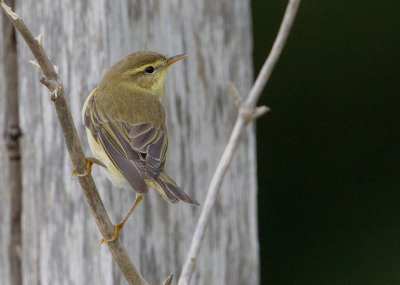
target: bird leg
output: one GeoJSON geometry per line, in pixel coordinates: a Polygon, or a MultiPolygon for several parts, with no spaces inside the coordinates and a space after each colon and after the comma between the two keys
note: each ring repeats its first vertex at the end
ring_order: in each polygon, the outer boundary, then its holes
{"type": "Polygon", "coordinates": [[[105,168],[107,168],[101,161],[93,157],[86,157],[86,166],[84,171],[85,172],[81,174],[79,173],[74,169],[71,174],[71,180],[75,174],[79,177],[83,177],[91,173],[91,169],[93,164],[96,164],[101,166],[105,168]]]}
{"type": "Polygon", "coordinates": [[[139,194],[138,193],[136,200],[134,204],[126,216],[123,220],[123,221],[118,224],[114,225],[114,233],[110,239],[104,239],[104,238],[100,241],[99,246],[105,242],[105,241],[110,242],[111,242],[117,239],[118,237],[119,232],[121,231],[125,223],[138,205],[141,201],[143,199],[143,195],[139,194]]]}

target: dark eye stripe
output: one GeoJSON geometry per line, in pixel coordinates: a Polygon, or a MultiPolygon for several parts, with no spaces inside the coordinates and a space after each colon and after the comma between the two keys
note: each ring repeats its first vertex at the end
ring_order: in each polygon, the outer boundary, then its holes
{"type": "Polygon", "coordinates": [[[153,66],[149,66],[145,68],[145,72],[149,74],[153,73],[154,71],[154,67],[153,66]]]}

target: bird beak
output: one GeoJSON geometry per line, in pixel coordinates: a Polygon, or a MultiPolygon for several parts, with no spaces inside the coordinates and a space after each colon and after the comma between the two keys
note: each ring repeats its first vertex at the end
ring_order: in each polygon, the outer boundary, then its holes
{"type": "Polygon", "coordinates": [[[188,56],[186,55],[188,54],[179,54],[181,55],[172,56],[167,58],[166,65],[167,67],[176,62],[188,56]]]}

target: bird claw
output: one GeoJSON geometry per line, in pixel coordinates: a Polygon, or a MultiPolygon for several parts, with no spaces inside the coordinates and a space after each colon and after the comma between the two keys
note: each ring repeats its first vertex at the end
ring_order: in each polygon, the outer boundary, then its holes
{"type": "Polygon", "coordinates": [[[119,234],[119,233],[123,227],[124,226],[124,222],[118,224],[117,225],[113,225],[114,229],[114,233],[110,239],[104,239],[104,238],[99,242],[99,246],[100,246],[105,242],[110,242],[114,241],[118,238],[119,234]]]}
{"type": "Polygon", "coordinates": [[[91,169],[93,165],[93,164],[97,164],[105,168],[106,168],[106,165],[104,164],[99,160],[93,157],[87,157],[86,160],[86,166],[84,171],[82,174],[77,172],[74,168],[74,170],[72,170],[71,176],[71,180],[72,180],[74,175],[77,175],[78,177],[82,177],[86,176],[91,173],[91,169]]]}

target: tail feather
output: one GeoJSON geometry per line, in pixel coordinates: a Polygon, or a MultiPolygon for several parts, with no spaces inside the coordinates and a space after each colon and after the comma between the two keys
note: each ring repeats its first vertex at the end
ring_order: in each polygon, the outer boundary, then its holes
{"type": "Polygon", "coordinates": [[[165,172],[161,172],[159,176],[156,179],[157,182],[162,189],[157,189],[164,198],[168,201],[173,203],[177,203],[180,201],[182,201],[186,203],[194,205],[199,206],[199,203],[195,200],[190,197],[184,192],[181,189],[165,172]],[[162,191],[163,193],[160,192],[162,191]]]}

